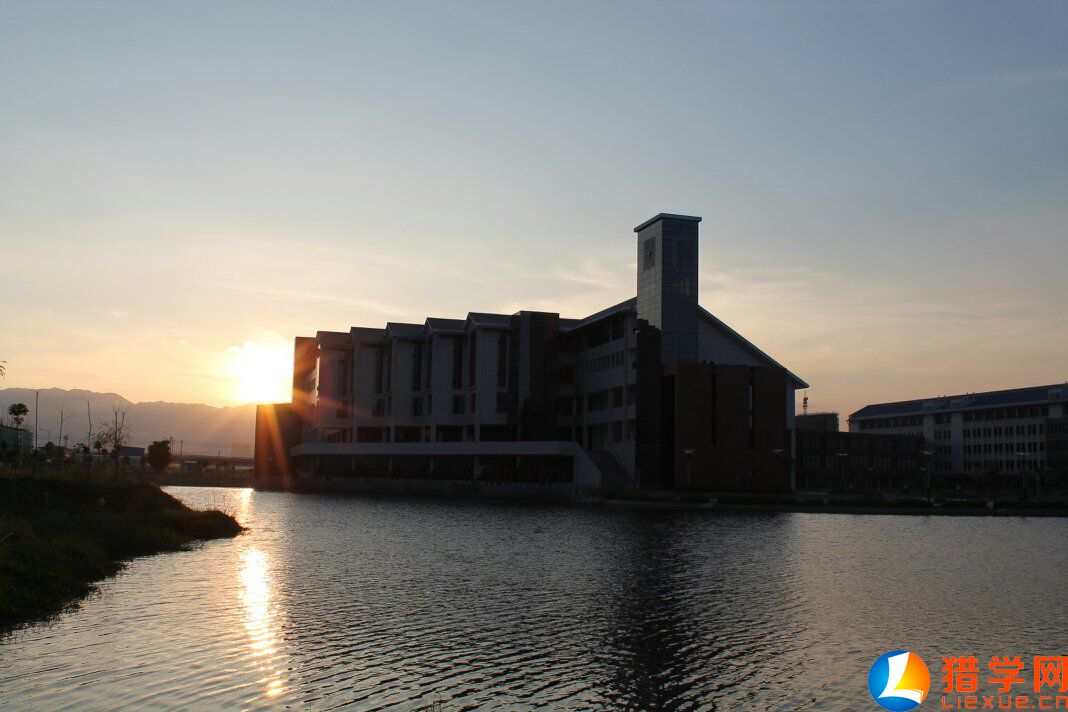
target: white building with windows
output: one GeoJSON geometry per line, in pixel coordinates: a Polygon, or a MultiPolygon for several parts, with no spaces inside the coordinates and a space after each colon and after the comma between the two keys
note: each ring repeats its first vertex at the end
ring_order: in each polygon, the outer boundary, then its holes
{"type": "Polygon", "coordinates": [[[869,405],[852,414],[849,419],[850,431],[924,436],[934,471],[955,474],[1012,473],[1061,467],[1068,454],[1065,450],[1065,424],[1068,420],[1068,383],[869,405]]]}

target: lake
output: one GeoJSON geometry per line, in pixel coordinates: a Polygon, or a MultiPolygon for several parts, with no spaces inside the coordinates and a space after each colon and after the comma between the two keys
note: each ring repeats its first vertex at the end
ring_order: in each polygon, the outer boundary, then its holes
{"type": "Polygon", "coordinates": [[[210,542],[194,550],[137,559],[74,612],[0,640],[0,705],[16,709],[281,708],[417,709],[440,703],[439,709],[877,709],[867,693],[867,672],[876,656],[897,647],[918,653],[931,668],[932,698],[941,692],[941,656],[1068,655],[1068,519],[809,514],[725,514],[703,511],[571,507],[475,501],[335,497],[233,489],[172,487],[167,490],[193,506],[223,508],[251,529],[236,539],[210,542]]]}

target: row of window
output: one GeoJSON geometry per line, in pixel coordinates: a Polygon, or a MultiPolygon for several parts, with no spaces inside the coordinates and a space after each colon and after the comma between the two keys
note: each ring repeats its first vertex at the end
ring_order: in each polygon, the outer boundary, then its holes
{"type": "MultiPolygon", "coordinates": [[[[963,422],[1048,417],[1048,405],[1035,405],[962,412],[963,422]]],[[[922,426],[922,416],[901,416],[897,417],[864,420],[860,421],[860,429],[864,430],[922,426]]],[[[938,413],[933,415],[934,425],[951,424],[953,413],[938,413]]]]}
{"type": "Polygon", "coordinates": [[[962,414],[964,422],[992,420],[1001,420],[1023,418],[1048,417],[1048,405],[1035,405],[1033,406],[1023,406],[972,411],[967,411],[962,414]]]}
{"type": "Polygon", "coordinates": [[[973,472],[1006,471],[1031,470],[1036,469],[1044,469],[1046,465],[1045,460],[996,460],[968,461],[964,463],[965,470],[973,472]]]}
{"type": "Polygon", "coordinates": [[[962,453],[966,455],[973,454],[1014,453],[1028,453],[1043,452],[1046,444],[1042,441],[1033,441],[1029,442],[972,444],[964,444],[962,453]]]}
{"type": "Polygon", "coordinates": [[[922,426],[922,416],[901,416],[903,417],[883,418],[860,421],[860,429],[864,430],[922,426]]]}
{"type": "Polygon", "coordinates": [[[585,374],[594,373],[614,368],[622,367],[624,364],[624,351],[620,351],[582,361],[578,365],[579,372],[585,374]]]}
{"type": "Polygon", "coordinates": [[[967,428],[963,430],[963,438],[968,438],[1010,436],[1013,435],[1039,435],[1044,434],[1045,430],[1044,424],[1034,424],[1010,426],[999,426],[979,428],[967,428]]]}

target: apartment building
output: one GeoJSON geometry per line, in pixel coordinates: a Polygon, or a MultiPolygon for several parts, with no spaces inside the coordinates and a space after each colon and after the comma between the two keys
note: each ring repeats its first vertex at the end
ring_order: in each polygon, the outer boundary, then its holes
{"type": "Polygon", "coordinates": [[[677,489],[771,491],[778,481],[790,482],[793,447],[794,392],[806,384],[698,304],[698,217],[660,214],[637,226],[637,296],[584,318],[564,318],[553,312],[469,313],[463,318],[426,318],[423,323],[388,323],[381,327],[357,327],[296,338],[292,403],[261,406],[257,415],[255,470],[260,477],[363,477],[677,489]]]}
{"type": "Polygon", "coordinates": [[[852,414],[849,420],[851,432],[903,434],[923,437],[935,472],[950,474],[1018,473],[1068,466],[1068,447],[1065,442],[1065,423],[1068,416],[1068,384],[1050,385],[869,405],[852,414]]]}

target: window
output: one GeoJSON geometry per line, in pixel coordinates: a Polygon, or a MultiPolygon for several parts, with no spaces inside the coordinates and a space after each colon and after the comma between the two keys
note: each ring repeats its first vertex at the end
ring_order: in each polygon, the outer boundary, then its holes
{"type": "Polygon", "coordinates": [[[452,403],[452,413],[458,415],[464,414],[464,399],[462,395],[454,395],[452,403]]]}
{"type": "Polygon", "coordinates": [[[412,363],[411,390],[418,391],[422,389],[422,342],[415,342],[412,353],[412,363]]]}
{"type": "Polygon", "coordinates": [[[499,414],[508,413],[508,392],[498,392],[496,395],[496,412],[499,414]]]}
{"type": "MultiPolygon", "coordinates": [[[[463,385],[463,359],[464,343],[461,338],[454,338],[453,343],[452,384],[453,389],[460,389],[463,385]]],[[[461,409],[459,412],[463,413],[461,404],[461,409]]]]}
{"type": "Polygon", "coordinates": [[[375,369],[375,393],[383,393],[384,377],[384,349],[380,347],[374,349],[375,369]]]}
{"type": "Polygon", "coordinates": [[[392,387],[391,378],[392,380],[392,352],[391,348],[387,347],[384,353],[384,387],[386,392],[391,391],[392,387]]]}
{"type": "Polygon", "coordinates": [[[433,338],[431,338],[428,343],[426,362],[426,386],[428,390],[433,389],[433,364],[434,342],[433,338]]]}
{"type": "Polygon", "coordinates": [[[468,385],[473,387],[476,383],[477,369],[477,333],[472,333],[469,338],[468,351],[468,385]]]}
{"type": "Polygon", "coordinates": [[[619,442],[623,440],[623,423],[620,421],[612,421],[612,440],[615,442],[619,442]]]}
{"type": "Polygon", "coordinates": [[[655,258],[655,237],[649,237],[643,243],[643,271],[648,270],[655,266],[656,261],[655,258]]]}
{"type": "Polygon", "coordinates": [[[496,378],[498,387],[505,387],[507,384],[507,376],[508,336],[507,332],[500,332],[498,336],[497,353],[497,371],[496,378]]]}
{"type": "Polygon", "coordinates": [[[602,410],[608,407],[609,399],[609,390],[603,390],[589,394],[587,398],[587,411],[592,412],[602,410]]]}
{"type": "Polygon", "coordinates": [[[423,415],[423,402],[421,398],[416,397],[411,400],[411,414],[414,416],[419,416],[423,415]]]}

